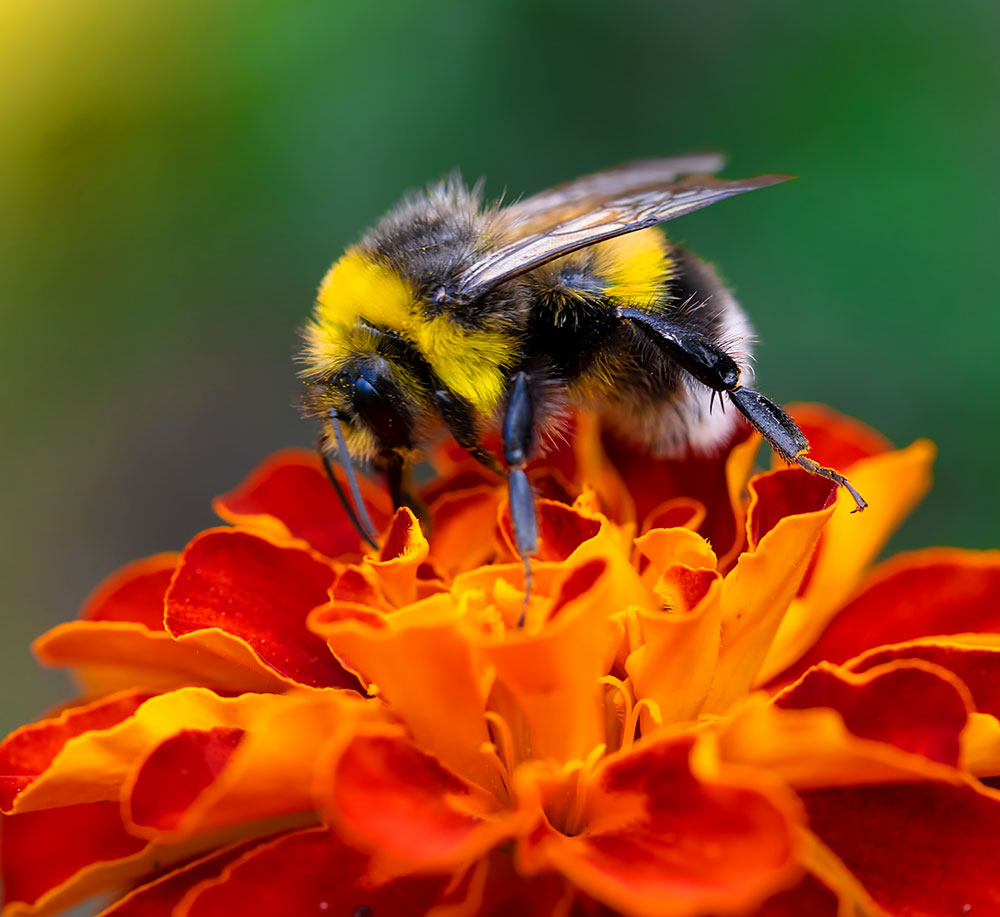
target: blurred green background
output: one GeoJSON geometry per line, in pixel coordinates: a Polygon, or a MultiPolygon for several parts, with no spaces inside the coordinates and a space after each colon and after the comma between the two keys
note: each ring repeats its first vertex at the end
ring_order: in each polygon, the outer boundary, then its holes
{"type": "Polygon", "coordinates": [[[899,444],[928,435],[941,446],[935,491],[893,543],[896,549],[934,543],[985,547],[998,544],[996,344],[1000,321],[995,292],[1000,136],[997,104],[1000,12],[995,0],[880,2],[640,2],[346,3],[327,0],[8,0],[0,3],[0,390],[3,634],[0,650],[0,732],[65,696],[61,676],[39,670],[26,650],[30,637],[74,614],[81,599],[103,576],[128,559],[182,544],[212,519],[208,503],[273,448],[310,443],[314,432],[293,411],[295,335],[327,264],[405,190],[459,166],[468,177],[488,176],[491,193],[528,191],[637,156],[719,148],[730,155],[730,176],[787,170],[799,181],[709,209],[671,226],[672,233],[721,266],[757,324],[759,386],[780,400],[822,399],[875,425],[899,444]]]}

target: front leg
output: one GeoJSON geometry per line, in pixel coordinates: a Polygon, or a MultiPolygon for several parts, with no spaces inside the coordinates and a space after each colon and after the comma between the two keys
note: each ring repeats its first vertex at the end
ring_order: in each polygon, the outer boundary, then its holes
{"type": "Polygon", "coordinates": [[[538,551],[538,532],[533,495],[525,471],[532,444],[534,432],[534,409],[527,375],[520,371],[514,377],[502,430],[504,458],[508,468],[509,503],[516,547],[523,564],[525,573],[525,599],[518,625],[523,625],[525,613],[531,590],[532,576],[530,558],[538,551]]]}
{"type": "Polygon", "coordinates": [[[856,502],[856,512],[866,509],[867,503],[845,477],[833,469],[824,467],[807,457],[809,442],[792,418],[778,405],[757,391],[739,384],[740,370],[735,360],[720,347],[700,334],[684,328],[657,314],[630,307],[619,308],[620,317],[630,322],[682,368],[715,392],[725,393],[740,412],[783,460],[798,465],[808,472],[830,479],[847,490],[856,502]]]}

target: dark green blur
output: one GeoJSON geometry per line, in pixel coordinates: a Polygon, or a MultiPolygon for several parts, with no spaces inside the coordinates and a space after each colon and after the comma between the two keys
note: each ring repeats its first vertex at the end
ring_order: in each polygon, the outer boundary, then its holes
{"type": "Polygon", "coordinates": [[[40,671],[28,655],[28,639],[75,612],[86,591],[125,560],[182,544],[212,520],[208,503],[273,448],[310,442],[314,432],[293,411],[295,331],[329,262],[404,191],[458,166],[470,177],[487,176],[491,193],[528,191],[634,157],[714,148],[729,153],[731,177],[781,170],[801,176],[796,182],[721,204],[670,227],[730,279],[758,327],[758,384],[777,400],[824,400],[877,426],[899,444],[928,435],[941,447],[934,492],[893,543],[896,549],[939,543],[987,548],[998,543],[997,307],[998,15],[996,2],[665,2],[345,3],[328,0],[43,0],[5,3],[0,47],[0,414],[3,540],[0,732],[66,695],[61,677],[40,671]]]}

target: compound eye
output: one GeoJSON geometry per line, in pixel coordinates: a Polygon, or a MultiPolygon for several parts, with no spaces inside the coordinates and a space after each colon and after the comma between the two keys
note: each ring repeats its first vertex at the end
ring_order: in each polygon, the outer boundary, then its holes
{"type": "Polygon", "coordinates": [[[403,409],[399,398],[384,394],[364,376],[359,376],[354,383],[354,405],[361,418],[371,429],[382,446],[388,448],[404,447],[410,445],[411,423],[408,413],[403,409]]]}

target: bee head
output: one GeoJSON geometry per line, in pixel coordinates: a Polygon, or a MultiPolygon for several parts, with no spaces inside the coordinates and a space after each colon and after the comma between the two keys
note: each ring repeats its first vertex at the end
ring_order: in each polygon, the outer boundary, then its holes
{"type": "Polygon", "coordinates": [[[350,456],[359,459],[384,459],[392,453],[404,455],[413,448],[417,419],[413,404],[404,394],[391,365],[383,359],[374,358],[349,362],[333,375],[321,380],[310,381],[305,403],[307,413],[321,418],[328,441],[333,442],[330,428],[335,422],[340,424],[350,456]]]}

